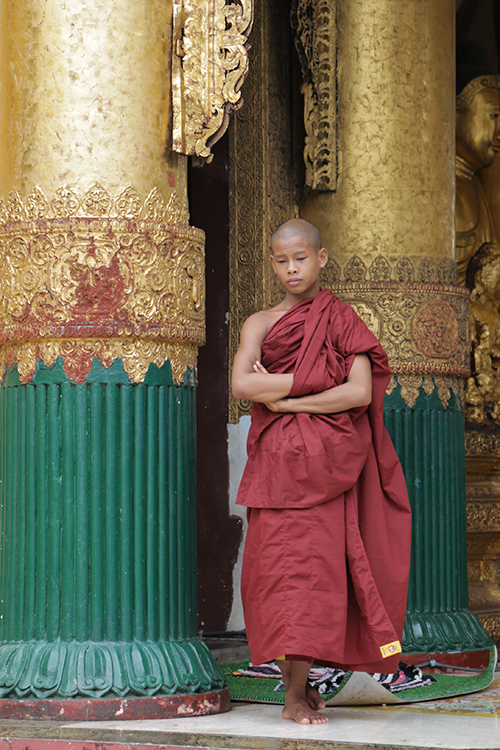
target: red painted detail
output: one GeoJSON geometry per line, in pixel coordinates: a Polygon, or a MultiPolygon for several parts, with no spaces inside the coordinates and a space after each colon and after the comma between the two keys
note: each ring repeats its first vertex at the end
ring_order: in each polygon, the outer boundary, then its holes
{"type": "Polygon", "coordinates": [[[167,172],[168,183],[169,187],[174,188],[176,184],[176,177],[174,172],[168,171],[170,172],[167,172]]]}
{"type": "MultiPolygon", "coordinates": [[[[230,710],[229,687],[222,690],[198,695],[183,695],[142,697],[128,696],[123,698],[101,699],[69,699],[65,700],[53,699],[42,700],[20,699],[0,699],[0,719],[52,719],[74,721],[104,721],[140,719],[158,719],[200,716],[226,712],[230,710]]],[[[29,747],[34,748],[31,739],[29,747]]],[[[83,743],[72,743],[79,746],[83,743]]],[[[90,743],[84,743],[87,748],[90,743]]]]}
{"type": "Polygon", "coordinates": [[[103,264],[97,265],[98,261],[92,245],[89,249],[85,264],[73,262],[69,269],[73,281],[76,285],[75,291],[74,308],[77,313],[97,312],[102,314],[116,310],[121,303],[124,293],[125,282],[121,273],[118,255],[114,255],[108,266],[103,264]]]}
{"type": "Polygon", "coordinates": [[[92,359],[93,353],[89,354],[78,353],[80,356],[66,357],[62,368],[69,379],[78,384],[85,384],[86,376],[91,372],[93,365],[92,359]]]}
{"type": "Polygon", "coordinates": [[[400,657],[401,661],[409,665],[414,665],[433,660],[440,664],[444,664],[456,667],[467,667],[475,669],[485,669],[489,666],[490,660],[490,649],[471,652],[465,652],[455,653],[451,652],[420,654],[409,654],[403,653],[400,657]]]}

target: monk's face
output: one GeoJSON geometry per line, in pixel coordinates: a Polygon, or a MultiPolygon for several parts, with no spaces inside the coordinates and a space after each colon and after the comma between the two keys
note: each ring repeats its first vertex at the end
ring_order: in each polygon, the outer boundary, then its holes
{"type": "Polygon", "coordinates": [[[271,258],[271,262],[279,280],[288,294],[299,299],[304,299],[316,295],[319,291],[319,272],[325,266],[329,256],[325,248],[316,251],[300,233],[287,237],[279,238],[274,241],[271,258]]]}
{"type": "Polygon", "coordinates": [[[496,154],[500,148],[500,91],[492,88],[483,90],[477,93],[467,111],[457,113],[456,130],[457,154],[470,164],[474,171],[489,166],[493,163],[496,154]]]}

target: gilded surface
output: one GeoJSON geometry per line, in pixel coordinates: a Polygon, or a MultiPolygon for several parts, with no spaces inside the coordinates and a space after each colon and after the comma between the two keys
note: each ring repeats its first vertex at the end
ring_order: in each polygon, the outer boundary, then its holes
{"type": "Polygon", "coordinates": [[[495,431],[468,429],[466,435],[467,503],[467,545],[469,596],[471,608],[479,617],[490,635],[497,640],[500,636],[498,625],[500,621],[500,435],[495,431]]]}
{"type": "Polygon", "coordinates": [[[460,282],[470,288],[471,359],[472,375],[467,381],[465,393],[465,412],[469,428],[466,432],[467,499],[467,536],[469,595],[471,608],[476,612],[491,636],[497,640],[500,636],[500,448],[500,438],[496,432],[500,423],[500,314],[498,308],[500,297],[500,246],[487,195],[477,174],[485,175],[489,166],[493,164],[500,145],[499,117],[500,113],[500,76],[487,76],[474,79],[463,90],[456,100],[456,255],[460,282]]]}
{"type": "MultiPolygon", "coordinates": [[[[243,88],[245,105],[233,118],[229,129],[230,141],[230,250],[229,271],[230,301],[229,359],[232,364],[238,346],[241,327],[248,316],[281,300],[281,293],[269,260],[271,235],[280,223],[297,214],[294,199],[294,185],[289,153],[291,137],[289,90],[290,73],[286,57],[282,52],[287,43],[286,26],[290,20],[279,3],[270,3],[265,0],[255,0],[255,20],[250,53],[250,72],[243,88]]],[[[230,397],[229,420],[236,424],[241,416],[250,412],[251,403],[236,400],[230,397]]]]}
{"type": "Polygon", "coordinates": [[[473,79],[456,98],[456,155],[457,173],[456,198],[456,252],[459,282],[471,288],[470,308],[472,351],[472,375],[468,380],[466,392],[466,416],[469,423],[486,426],[500,423],[500,314],[498,308],[500,297],[500,249],[498,237],[485,192],[476,173],[492,165],[500,145],[500,76],[486,76],[473,79]]]}
{"type": "Polygon", "coordinates": [[[2,0],[2,42],[0,50],[0,79],[2,89],[0,175],[0,195],[6,195],[16,189],[24,202],[38,185],[46,196],[54,196],[57,189],[65,183],[81,196],[92,182],[99,181],[115,196],[123,185],[132,184],[143,196],[156,186],[165,196],[174,187],[182,200],[186,200],[185,158],[165,149],[171,115],[170,70],[172,39],[172,0],[143,0],[136,2],[86,0],[83,11],[81,1],[49,2],[42,0],[2,0]]]}
{"type": "Polygon", "coordinates": [[[478,616],[481,623],[494,642],[498,642],[500,639],[500,614],[486,614],[478,613],[478,616]]]}
{"type": "MultiPolygon", "coordinates": [[[[342,74],[339,84],[339,110],[344,122],[339,138],[340,171],[336,194],[311,194],[301,208],[301,215],[317,224],[331,256],[321,282],[348,301],[381,339],[409,406],[415,402],[420,386],[430,393],[436,386],[442,403],[447,405],[452,391],[460,392],[459,379],[469,374],[467,292],[449,287],[456,283],[456,265],[453,259],[453,162],[444,164],[442,170],[428,170],[431,153],[442,162],[444,121],[446,142],[452,155],[454,146],[452,119],[454,110],[451,21],[453,17],[451,3],[444,8],[425,2],[436,28],[425,26],[438,57],[449,49],[450,59],[433,72],[431,89],[439,92],[438,106],[429,90],[420,89],[417,74],[410,94],[407,80],[408,54],[413,51],[417,68],[421,65],[420,45],[409,28],[423,23],[420,6],[408,27],[408,15],[402,26],[405,37],[404,60],[400,39],[386,23],[387,3],[368,15],[360,2],[337,0],[339,57],[342,74]],[[429,137],[423,140],[413,112],[416,88],[426,113],[429,137]],[[387,123],[394,116],[399,124],[400,141],[387,123]],[[425,188],[409,195],[414,179],[425,188]],[[353,40],[358,40],[364,55],[359,60],[353,40]],[[408,111],[400,105],[408,98],[408,111]],[[452,331],[452,342],[443,337],[452,331]],[[443,86],[450,96],[442,97],[443,86]]],[[[280,41],[267,42],[261,19],[271,13],[267,3],[257,2],[250,75],[243,89],[247,106],[235,116],[231,129],[232,199],[230,279],[231,299],[230,359],[234,358],[242,322],[253,312],[276,303],[282,296],[271,276],[267,258],[270,234],[278,224],[295,213],[290,175],[286,174],[289,157],[282,147],[291,141],[287,123],[286,76],[275,97],[271,83],[281,62],[272,56],[280,41]],[[273,152],[280,157],[274,170],[273,152]],[[271,178],[265,167],[272,163],[271,178]]],[[[314,11],[312,3],[300,3],[302,34],[310,49],[310,23],[314,11]]],[[[233,422],[249,411],[250,405],[231,402],[230,418],[233,422]]]]}
{"type": "Polygon", "coordinates": [[[335,190],[337,181],[337,139],[336,126],[337,122],[336,59],[337,50],[336,39],[336,0],[293,0],[291,18],[295,36],[295,41],[301,63],[303,78],[301,90],[304,97],[304,122],[306,135],[304,148],[305,176],[305,183],[315,190],[328,191],[335,190]]]}
{"type": "Polygon", "coordinates": [[[381,342],[388,356],[391,368],[402,390],[402,396],[409,407],[415,406],[421,386],[428,394],[437,386],[440,400],[446,407],[450,397],[450,389],[458,393],[458,378],[470,375],[468,349],[468,291],[460,287],[434,284],[387,282],[339,282],[325,285],[343,300],[351,305],[381,342]]]}
{"type": "Polygon", "coordinates": [[[56,191],[55,197],[50,200],[38,189],[23,203],[15,193],[2,202],[3,223],[0,227],[0,255],[5,271],[0,281],[0,310],[2,317],[0,336],[0,371],[3,377],[5,361],[11,366],[17,361],[22,382],[29,382],[40,359],[50,366],[58,356],[63,356],[65,373],[75,382],[83,382],[92,365],[92,357],[96,357],[107,367],[120,356],[132,382],[142,382],[151,361],[160,366],[169,358],[176,382],[182,381],[187,367],[195,368],[197,347],[204,342],[204,234],[188,225],[186,213],[179,199],[171,196],[167,203],[155,189],[143,201],[132,187],[126,187],[114,198],[97,183],[80,197],[65,187],[56,191]]]}
{"type": "Polygon", "coordinates": [[[412,320],[411,326],[412,338],[417,348],[425,355],[430,358],[448,359],[454,355],[457,348],[459,333],[459,324],[455,310],[448,302],[436,301],[431,301],[420,305],[412,320]]]}
{"type": "Polygon", "coordinates": [[[500,458],[500,435],[484,433],[472,430],[467,430],[465,436],[466,454],[472,456],[472,455],[485,456],[494,456],[500,458]]]}
{"type": "Polygon", "coordinates": [[[220,0],[173,0],[173,39],[172,82],[173,121],[172,132],[172,147],[174,151],[209,161],[213,158],[210,150],[213,143],[219,139],[227,129],[230,113],[242,105],[241,88],[248,70],[247,38],[251,30],[253,18],[253,0],[241,0],[237,3],[220,0]]]}
{"type": "Polygon", "coordinates": [[[500,532],[500,501],[496,502],[492,501],[482,502],[469,500],[467,504],[467,525],[468,531],[491,531],[500,532]]]}
{"type": "Polygon", "coordinates": [[[417,282],[426,283],[457,284],[457,268],[454,260],[445,258],[436,259],[429,256],[419,257],[406,256],[395,259],[377,252],[373,254],[354,254],[342,265],[339,264],[335,251],[331,251],[327,265],[322,273],[322,281],[326,283],[333,283],[341,281],[352,282],[378,281],[417,282]]]}
{"type": "Polygon", "coordinates": [[[407,406],[413,406],[421,389],[430,394],[435,387],[444,406],[448,404],[452,390],[461,394],[460,379],[469,374],[467,298],[456,289],[456,265],[453,257],[454,133],[453,2],[434,3],[430,0],[400,5],[383,0],[368,10],[363,0],[336,0],[338,89],[338,179],[335,193],[310,193],[303,199],[299,215],[317,225],[330,258],[321,282],[356,308],[371,329],[377,331],[395,375],[391,388],[398,383],[407,406]],[[440,169],[428,168],[433,163],[440,163],[440,169]],[[421,54],[422,44],[427,51],[424,59],[421,54]],[[417,107],[422,116],[415,118],[417,107]]]}
{"type": "Polygon", "coordinates": [[[393,268],[400,259],[411,258],[414,266],[430,255],[434,268],[441,259],[452,261],[454,242],[454,152],[455,144],[454,3],[450,0],[425,0],[397,3],[386,0],[368,4],[363,0],[336,0],[337,16],[338,118],[338,177],[336,193],[312,193],[302,202],[300,216],[311,221],[320,229],[324,244],[342,270],[356,254],[367,268],[380,253],[393,268]]]}

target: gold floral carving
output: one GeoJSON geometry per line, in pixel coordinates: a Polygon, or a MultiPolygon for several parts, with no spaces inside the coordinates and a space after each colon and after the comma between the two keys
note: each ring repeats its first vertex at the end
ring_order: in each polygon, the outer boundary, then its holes
{"type": "Polygon", "coordinates": [[[486,614],[478,613],[478,617],[481,623],[487,632],[494,642],[498,642],[500,639],[500,614],[492,613],[494,614],[486,614]]]}
{"type": "Polygon", "coordinates": [[[452,393],[463,401],[463,385],[460,379],[456,377],[439,375],[423,377],[412,372],[411,374],[399,374],[392,377],[386,394],[390,395],[395,389],[398,384],[401,389],[401,396],[409,408],[413,408],[415,405],[422,389],[428,397],[437,387],[438,396],[444,408],[448,406],[452,393]]]}
{"type": "Polygon", "coordinates": [[[470,259],[467,270],[468,284],[471,288],[470,305],[472,376],[467,380],[466,397],[466,419],[469,425],[485,429],[497,429],[500,424],[500,314],[499,310],[500,288],[500,247],[491,243],[485,243],[470,259]]]}
{"type": "Polygon", "coordinates": [[[106,367],[120,357],[132,382],[142,382],[150,363],[160,365],[170,359],[175,381],[180,383],[188,367],[195,369],[197,347],[204,342],[204,234],[185,223],[187,216],[178,197],[165,202],[159,191],[153,191],[143,200],[128,186],[114,199],[99,185],[95,184],[80,198],[65,186],[48,202],[38,188],[24,203],[15,192],[2,204],[7,220],[0,228],[0,255],[4,269],[0,282],[0,371],[3,377],[6,361],[11,368],[17,362],[22,382],[30,382],[39,360],[51,365],[59,355],[63,357],[65,373],[75,382],[84,382],[95,356],[106,367]],[[60,216],[70,206],[73,215],[60,216]],[[87,214],[83,217],[76,215],[81,209],[87,214]]]}
{"type": "Polygon", "coordinates": [[[492,433],[486,433],[473,430],[466,430],[465,439],[466,454],[469,456],[495,456],[500,458],[500,435],[492,433]]]}
{"type": "Polygon", "coordinates": [[[469,500],[467,503],[467,527],[468,531],[481,532],[500,532],[500,502],[490,501],[481,501],[469,500]]]}
{"type": "MultiPolygon", "coordinates": [[[[483,622],[483,615],[487,615],[487,629],[490,634],[494,619],[500,624],[500,435],[491,430],[487,431],[483,429],[467,429],[465,435],[467,486],[467,503],[466,507],[467,529],[467,553],[468,563],[469,597],[471,608],[483,622]]],[[[499,629],[496,636],[500,637],[499,629]]]]}
{"type": "Polygon", "coordinates": [[[124,218],[137,220],[144,219],[175,224],[189,225],[189,215],[187,204],[182,201],[176,191],[172,190],[167,201],[157,188],[153,188],[143,199],[132,186],[125,186],[114,199],[98,182],[93,182],[83,195],[79,196],[67,186],[59,187],[50,201],[37,186],[23,201],[17,192],[11,192],[7,198],[0,196],[0,224],[15,222],[34,221],[49,218],[64,219],[79,216],[83,217],[124,218]]]}
{"type": "Polygon", "coordinates": [[[428,301],[419,307],[412,319],[411,325],[412,339],[419,350],[428,357],[447,359],[453,356],[456,350],[458,341],[458,321],[455,311],[448,302],[438,301],[428,301]]]}
{"type": "Polygon", "coordinates": [[[294,0],[291,13],[292,25],[295,35],[295,41],[301,63],[303,78],[301,90],[304,97],[304,122],[306,135],[305,139],[304,158],[306,171],[305,180],[306,184],[316,190],[325,191],[332,191],[336,189],[337,179],[336,109],[337,104],[336,83],[336,0],[294,0]]]}
{"type": "Polygon", "coordinates": [[[248,70],[247,39],[252,27],[253,17],[253,0],[240,0],[234,3],[223,0],[173,0],[173,29],[174,51],[172,63],[172,92],[173,112],[172,147],[174,151],[209,161],[213,158],[210,148],[226,131],[231,111],[242,105],[241,87],[248,70]]]}
{"type": "Polygon", "coordinates": [[[354,255],[341,267],[334,258],[330,258],[322,274],[323,283],[331,284],[343,281],[350,283],[392,281],[402,283],[435,283],[454,286],[457,282],[457,269],[455,261],[443,258],[437,260],[429,257],[419,258],[406,257],[392,258],[380,254],[365,262],[359,256],[354,255]]]}
{"type": "Polygon", "coordinates": [[[387,354],[394,374],[411,374],[467,377],[470,373],[468,350],[468,291],[462,287],[432,284],[380,282],[326,284],[337,296],[354,308],[380,340],[387,354]],[[433,313],[430,317],[430,326],[423,325],[422,320],[427,322],[429,309],[446,312],[447,325],[451,319],[453,347],[438,342],[439,352],[435,351],[435,336],[441,337],[441,331],[435,332],[437,324],[433,313]]]}
{"type": "MultiPolygon", "coordinates": [[[[461,287],[431,283],[398,283],[393,281],[363,282],[349,282],[323,283],[341,299],[351,305],[381,342],[388,356],[390,366],[397,379],[390,382],[393,391],[396,383],[400,384],[402,397],[409,408],[415,406],[421,387],[428,396],[436,387],[443,406],[447,406],[452,392],[459,393],[459,379],[470,375],[468,349],[468,291],[461,287]]],[[[356,260],[351,268],[360,270],[360,265],[356,260]]]]}
{"type": "MultiPolygon", "coordinates": [[[[282,295],[269,261],[270,237],[278,225],[298,213],[294,198],[294,178],[289,157],[289,145],[291,141],[289,86],[290,73],[286,56],[281,53],[288,43],[287,28],[289,17],[282,3],[270,3],[265,0],[255,0],[255,17],[250,54],[250,71],[243,88],[245,107],[236,113],[229,128],[230,167],[229,216],[230,242],[229,277],[230,307],[229,334],[229,357],[232,362],[238,346],[241,327],[248,315],[277,303],[282,295]]],[[[231,423],[237,423],[242,415],[250,413],[251,403],[230,398],[229,416],[231,423]]]]}

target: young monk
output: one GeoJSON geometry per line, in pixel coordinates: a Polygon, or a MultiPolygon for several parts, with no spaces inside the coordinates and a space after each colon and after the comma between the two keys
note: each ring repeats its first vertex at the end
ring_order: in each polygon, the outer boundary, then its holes
{"type": "Polygon", "coordinates": [[[236,398],[253,400],[252,422],[248,438],[248,459],[236,502],[248,507],[248,525],[242,573],[242,594],[248,640],[254,665],[277,659],[286,688],[283,717],[304,724],[319,724],[329,719],[318,711],[326,705],[307,680],[311,663],[354,670],[396,672],[405,613],[410,550],[410,511],[402,470],[383,424],[383,398],[391,375],[385,354],[378,341],[348,304],[344,304],[329,291],[320,289],[319,274],[329,258],[315,226],[303,220],[293,219],[282,224],[273,236],[271,262],[286,295],[277,307],[254,314],[244,323],[233,369],[233,393],[236,398]]]}

